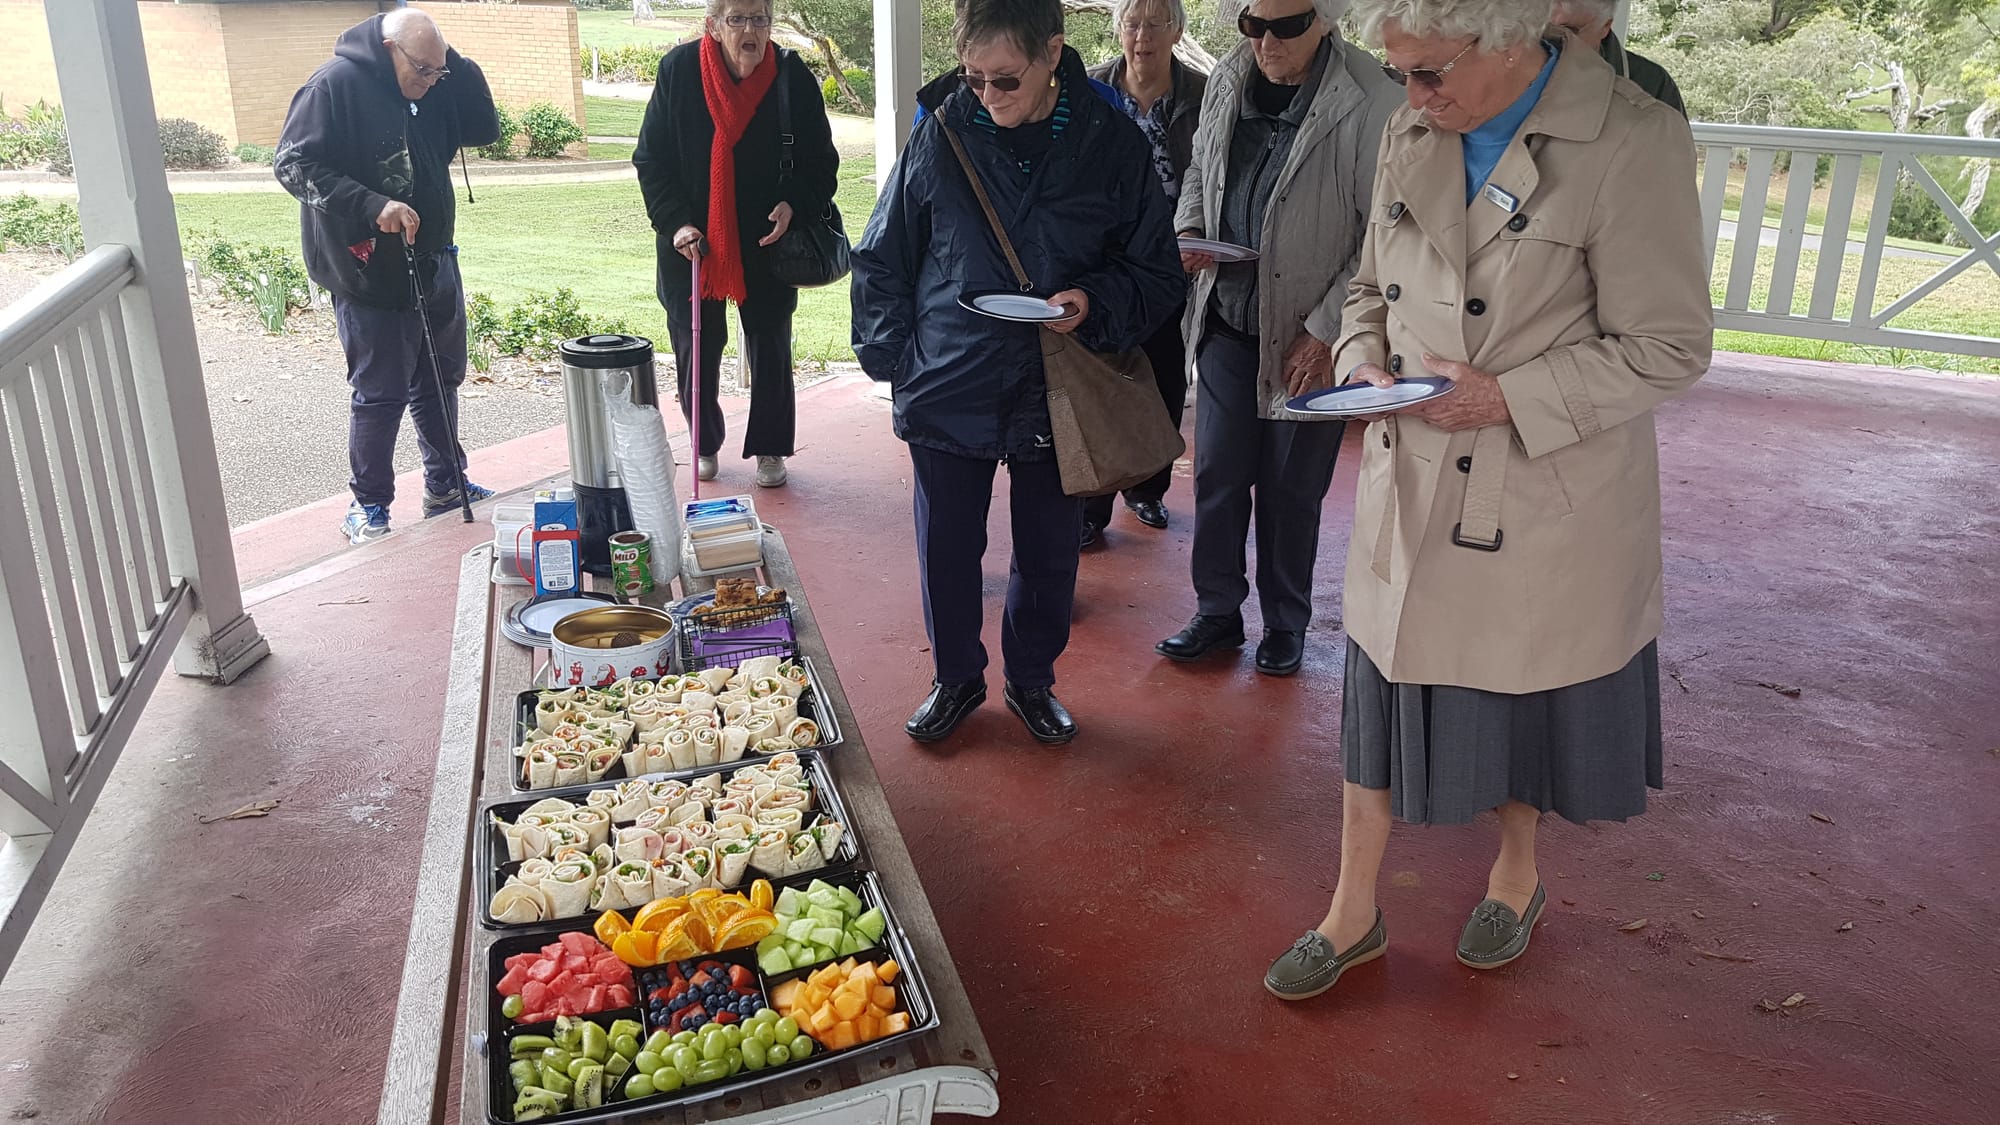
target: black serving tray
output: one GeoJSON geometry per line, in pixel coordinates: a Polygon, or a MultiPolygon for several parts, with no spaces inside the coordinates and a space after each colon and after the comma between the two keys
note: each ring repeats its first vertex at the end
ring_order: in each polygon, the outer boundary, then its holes
{"type": "MultiPolygon", "coordinates": [[[[822,704],[823,696],[817,671],[810,658],[800,661],[808,671],[808,684],[798,700],[799,717],[810,719],[818,725],[821,737],[819,744],[804,750],[824,750],[839,745],[844,738],[832,708],[822,704]]],[[[524,760],[514,756],[511,751],[523,745],[530,733],[536,730],[535,711],[541,691],[554,689],[532,688],[516,694],[514,745],[510,749],[510,786],[514,792],[542,796],[554,794],[556,789],[535,790],[526,787],[523,772],[524,760]]],[[[628,779],[622,753],[620,758],[600,781],[589,786],[593,788],[611,782],[628,779]]],[[[696,767],[692,770],[656,772],[643,775],[655,779],[694,777],[715,767],[696,767]]]]}
{"type": "MultiPolygon", "coordinates": [[[[564,1125],[605,1122],[743,1093],[747,1089],[895,1047],[938,1028],[940,1016],[904,930],[872,871],[825,879],[829,884],[853,888],[864,901],[881,909],[887,923],[882,941],[870,950],[852,956],[858,961],[878,962],[894,957],[902,971],[893,985],[901,1007],[912,1019],[908,1030],[840,1051],[819,1050],[808,1059],[699,1086],[633,1100],[616,1100],[594,1110],[574,1110],[540,1119],[564,1125]]],[[[511,1125],[514,1098],[508,1068],[512,1058],[508,1045],[519,1034],[551,1034],[552,1024],[514,1026],[502,1013],[496,983],[504,973],[505,958],[555,942],[563,929],[589,933],[588,919],[571,919],[559,930],[505,937],[495,941],[488,951],[484,982],[487,998],[487,1029],[483,1049],[487,1061],[488,1101],[485,1119],[492,1125],[511,1125]]],[[[818,965],[768,977],[756,969],[753,949],[743,949],[697,957],[750,966],[767,998],[777,984],[807,976],[818,965]]],[[[618,1018],[634,1019],[653,1031],[645,1011],[646,989],[640,986],[640,1006],[583,1017],[606,1025],[618,1018]]]]}
{"type": "MultiPolygon", "coordinates": [[[[502,799],[485,802],[476,814],[478,840],[474,853],[480,865],[478,919],[488,929],[524,932],[561,930],[580,920],[587,928],[597,912],[566,918],[527,923],[499,923],[489,911],[492,898],[521,865],[508,859],[505,837],[495,826],[495,816],[511,821],[532,805],[551,796],[582,805],[590,792],[607,787],[609,779],[598,784],[534,791],[532,797],[502,799]]],[[[833,883],[835,876],[849,875],[864,865],[863,846],[824,760],[813,750],[796,752],[814,791],[814,812],[840,822],[845,829],[833,860],[821,868],[791,876],[778,877],[752,866],[744,884],[723,890],[747,890],[751,879],[766,877],[776,888],[805,885],[816,877],[833,883]]],[[[647,775],[647,780],[693,780],[712,774],[727,776],[740,768],[769,759],[748,756],[737,762],[670,774],[647,775]]]]}

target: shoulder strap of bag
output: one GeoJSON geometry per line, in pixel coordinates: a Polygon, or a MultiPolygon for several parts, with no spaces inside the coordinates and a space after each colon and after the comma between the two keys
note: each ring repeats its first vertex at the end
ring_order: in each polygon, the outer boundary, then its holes
{"type": "Polygon", "coordinates": [[[778,48],[778,72],[774,81],[777,88],[777,109],[780,134],[781,154],[779,165],[779,178],[781,183],[790,180],[794,167],[793,151],[795,139],[791,126],[789,86],[784,69],[792,54],[790,49],[778,48]]]}
{"type": "Polygon", "coordinates": [[[965,172],[981,207],[997,238],[1022,292],[1032,292],[1033,285],[1016,253],[978,174],[960,140],[946,122],[940,120],[939,125],[965,172]]]}

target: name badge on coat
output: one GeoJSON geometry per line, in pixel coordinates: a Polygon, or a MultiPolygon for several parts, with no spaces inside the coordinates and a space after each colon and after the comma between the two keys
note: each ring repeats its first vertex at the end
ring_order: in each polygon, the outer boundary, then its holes
{"type": "Polygon", "coordinates": [[[1485,199],[1497,206],[1502,210],[1511,214],[1518,209],[1519,201],[1515,196],[1488,182],[1482,189],[1481,193],[1485,199]]]}

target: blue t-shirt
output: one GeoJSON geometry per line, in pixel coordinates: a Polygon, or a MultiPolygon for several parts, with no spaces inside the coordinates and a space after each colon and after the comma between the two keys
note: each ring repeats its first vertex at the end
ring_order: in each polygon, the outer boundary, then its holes
{"type": "Polygon", "coordinates": [[[1549,56],[1534,81],[1509,107],[1493,118],[1463,135],[1462,142],[1466,181],[1466,200],[1468,205],[1485,184],[1506,149],[1538,101],[1556,64],[1560,47],[1547,41],[1542,44],[1549,56]]]}

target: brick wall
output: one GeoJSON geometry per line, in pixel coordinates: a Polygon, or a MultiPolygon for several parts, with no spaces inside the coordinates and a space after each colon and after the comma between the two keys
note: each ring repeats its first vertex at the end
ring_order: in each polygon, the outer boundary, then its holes
{"type": "MultiPolygon", "coordinates": [[[[521,0],[508,4],[423,2],[412,5],[432,14],[451,46],[479,63],[492,88],[496,101],[517,110],[537,101],[550,101],[567,112],[580,124],[585,124],[582,80],[577,62],[579,47],[576,10],[569,0],[521,0]]],[[[583,155],[581,144],[572,148],[573,155],[583,155]]]]}
{"type": "MultiPolygon", "coordinates": [[[[190,118],[236,143],[274,144],[293,94],[317,66],[330,57],[337,34],[390,5],[371,0],[282,0],[212,4],[142,0],[139,9],[158,116],[190,118]]],[[[578,44],[575,8],[566,0],[519,0],[506,4],[435,2],[418,4],[435,18],[449,43],[482,65],[498,101],[515,108],[547,99],[584,121],[582,82],[576,66],[578,44]]],[[[0,0],[0,43],[6,44],[0,91],[11,113],[36,100],[61,101],[40,0],[0,0]]]]}

